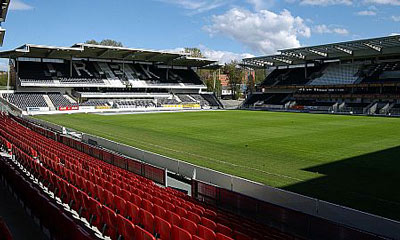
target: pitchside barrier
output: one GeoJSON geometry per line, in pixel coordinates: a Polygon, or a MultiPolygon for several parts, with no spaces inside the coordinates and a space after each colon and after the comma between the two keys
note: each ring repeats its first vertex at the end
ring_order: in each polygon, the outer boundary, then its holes
{"type": "MultiPolygon", "coordinates": [[[[192,179],[192,196],[199,200],[231,211],[246,217],[251,217],[259,221],[291,233],[311,239],[375,239],[380,236],[392,239],[400,239],[400,222],[334,204],[261,184],[252,181],[188,163],[105,139],[82,133],[82,145],[87,148],[92,146],[84,143],[90,143],[101,147],[144,162],[134,161],[135,166],[128,165],[127,169],[147,177],[159,179],[161,174],[146,173],[148,167],[141,165],[146,163],[150,166],[155,166],[192,179]]],[[[43,126],[54,125],[42,120],[33,120],[43,126]]],[[[93,152],[83,149],[93,156],[93,152]]],[[[124,163],[120,166],[125,167],[124,163]]]]}

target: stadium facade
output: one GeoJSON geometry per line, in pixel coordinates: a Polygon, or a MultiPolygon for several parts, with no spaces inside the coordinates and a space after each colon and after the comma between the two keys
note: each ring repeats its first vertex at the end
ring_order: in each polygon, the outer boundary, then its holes
{"type": "Polygon", "coordinates": [[[76,44],[71,47],[58,47],[26,44],[13,50],[0,52],[0,57],[9,59],[10,65],[10,84],[14,87],[13,91],[2,92],[2,99],[24,114],[49,114],[65,112],[98,112],[147,111],[220,108],[222,106],[213,93],[206,93],[206,87],[194,70],[201,68],[213,67],[216,62],[210,59],[194,58],[184,53],[174,53],[170,52],[83,44],[76,44]]]}
{"type": "Polygon", "coordinates": [[[283,50],[277,55],[264,56],[244,59],[242,64],[246,67],[266,69],[269,73],[263,82],[257,87],[257,91],[247,98],[242,107],[248,109],[285,110],[292,111],[321,112],[349,114],[386,115],[400,115],[400,35],[393,36],[345,42],[283,50]]]}

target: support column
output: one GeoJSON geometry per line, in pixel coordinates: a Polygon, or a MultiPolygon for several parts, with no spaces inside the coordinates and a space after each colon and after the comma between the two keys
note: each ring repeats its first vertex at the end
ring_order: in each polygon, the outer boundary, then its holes
{"type": "Polygon", "coordinates": [[[72,70],[73,72],[72,67],[73,69],[72,61],[72,57],[71,55],[70,62],[70,78],[72,78],[72,70]]]}
{"type": "Polygon", "coordinates": [[[9,89],[10,81],[11,68],[10,63],[11,65],[10,61],[10,57],[9,56],[8,69],[7,84],[7,101],[9,101],[9,91],[8,93],[9,89]]]}

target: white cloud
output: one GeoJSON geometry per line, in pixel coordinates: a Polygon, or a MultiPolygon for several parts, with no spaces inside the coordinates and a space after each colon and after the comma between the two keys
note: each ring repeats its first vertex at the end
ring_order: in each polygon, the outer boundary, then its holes
{"type": "Polygon", "coordinates": [[[258,12],[253,12],[242,9],[234,8],[221,15],[212,16],[212,24],[204,27],[204,29],[212,35],[216,35],[216,34],[229,37],[241,43],[247,47],[258,53],[267,54],[272,54],[277,52],[277,50],[286,48],[299,47],[300,43],[298,37],[311,37],[311,29],[306,25],[301,17],[294,17],[287,9],[279,13],[275,13],[267,10],[262,10],[258,12]]]}
{"type": "MultiPolygon", "coordinates": [[[[203,45],[198,46],[205,58],[207,58],[218,61],[222,64],[228,63],[234,60],[240,61],[244,58],[247,58],[254,57],[254,55],[247,53],[236,53],[228,51],[212,50],[203,45]]],[[[173,53],[184,53],[186,48],[180,47],[172,49],[166,49],[162,51],[173,53]]]]}
{"type": "Polygon", "coordinates": [[[156,0],[162,2],[176,5],[180,7],[192,11],[189,13],[193,14],[205,12],[218,8],[227,4],[231,1],[229,0],[156,0]]]}
{"type": "Polygon", "coordinates": [[[364,10],[366,11],[361,11],[357,12],[357,15],[362,16],[376,16],[377,13],[375,11],[369,10],[364,10]]]}
{"type": "Polygon", "coordinates": [[[387,5],[400,6],[400,0],[364,0],[365,3],[374,4],[387,5]]]}
{"type": "Polygon", "coordinates": [[[354,1],[355,0],[301,0],[300,3],[304,5],[324,6],[335,5],[352,5],[354,1]]]}
{"type": "Polygon", "coordinates": [[[391,19],[396,22],[400,22],[400,16],[392,16],[391,19]]]}
{"type": "Polygon", "coordinates": [[[234,60],[239,61],[240,61],[244,58],[247,58],[254,57],[254,55],[247,53],[242,53],[242,54],[230,52],[231,51],[223,51],[213,50],[205,48],[202,48],[202,52],[206,58],[211,58],[209,59],[217,60],[222,64],[229,63],[234,60]]]}
{"type": "Polygon", "coordinates": [[[10,4],[9,9],[12,10],[32,10],[33,8],[33,7],[19,0],[13,0],[9,2],[11,3],[10,4]]]}
{"type": "Polygon", "coordinates": [[[338,27],[334,27],[328,26],[324,24],[320,25],[317,25],[312,28],[313,32],[320,34],[331,34],[348,35],[349,33],[349,31],[347,29],[338,27]]]}

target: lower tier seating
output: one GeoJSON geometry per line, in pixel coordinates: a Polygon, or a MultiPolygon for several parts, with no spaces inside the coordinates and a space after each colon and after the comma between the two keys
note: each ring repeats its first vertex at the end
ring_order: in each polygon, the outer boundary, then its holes
{"type": "Polygon", "coordinates": [[[8,100],[11,103],[15,105],[19,108],[25,111],[30,107],[48,107],[48,106],[43,96],[43,94],[35,93],[17,93],[7,94],[3,93],[2,96],[3,98],[8,100]]]}
{"type": "Polygon", "coordinates": [[[212,207],[199,202],[180,192],[172,189],[159,187],[151,181],[128,171],[109,164],[48,138],[23,126],[10,117],[0,114],[0,145],[8,149],[23,166],[34,174],[39,181],[60,201],[73,210],[97,232],[112,239],[135,239],[140,240],[165,239],[184,240],[188,239],[221,240],[284,239],[296,239],[296,238],[268,227],[212,207]]]}

